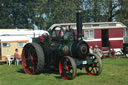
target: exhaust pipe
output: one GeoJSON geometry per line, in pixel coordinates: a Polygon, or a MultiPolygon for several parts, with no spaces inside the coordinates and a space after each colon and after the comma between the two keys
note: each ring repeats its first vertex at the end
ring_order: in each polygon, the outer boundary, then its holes
{"type": "Polygon", "coordinates": [[[78,41],[82,40],[82,25],[83,27],[82,22],[82,9],[78,8],[80,9],[77,9],[76,17],[77,27],[77,39],[78,41]]]}

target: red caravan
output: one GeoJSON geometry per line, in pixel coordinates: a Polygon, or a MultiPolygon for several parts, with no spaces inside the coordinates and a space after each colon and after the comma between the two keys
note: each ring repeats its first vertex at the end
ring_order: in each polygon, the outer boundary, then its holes
{"type": "Polygon", "coordinates": [[[86,24],[87,23],[83,24],[84,26],[83,25],[84,36],[86,38],[85,40],[87,42],[89,43],[87,44],[94,46],[96,44],[100,46],[101,48],[105,47],[114,48],[114,49],[119,48],[123,48],[123,32],[125,27],[126,29],[126,26],[119,22],[102,22],[98,23],[94,23],[86,24]],[[89,27],[85,25],[89,25],[91,27],[89,27]],[[90,36],[87,36],[87,39],[86,37],[86,35],[88,35],[90,36]],[[91,33],[89,34],[85,34],[87,33],[91,33]],[[91,32],[88,32],[89,30],[91,32]],[[86,31],[87,29],[88,31],[86,31]]]}
{"type": "MultiPolygon", "coordinates": [[[[89,45],[94,47],[96,45],[100,45],[98,46],[102,49],[108,48],[109,50],[112,49],[117,50],[121,48],[123,48],[123,34],[124,30],[126,27],[125,25],[119,22],[97,22],[93,23],[83,23],[82,33],[83,37],[85,40],[89,45]]],[[[75,36],[77,36],[76,28],[76,24],[74,23],[64,23],[60,24],[55,24],[50,27],[50,29],[51,29],[56,26],[63,26],[63,28],[70,28],[74,30],[75,32],[75,36]]]]}

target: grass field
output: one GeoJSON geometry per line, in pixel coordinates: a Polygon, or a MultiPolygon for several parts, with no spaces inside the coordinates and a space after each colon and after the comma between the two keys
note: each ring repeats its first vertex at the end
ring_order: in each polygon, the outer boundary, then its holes
{"type": "Polygon", "coordinates": [[[0,65],[0,85],[128,85],[128,58],[113,59],[107,58],[108,59],[103,59],[103,72],[98,76],[91,76],[87,75],[84,69],[82,70],[77,69],[77,76],[72,80],[63,80],[60,76],[59,74],[47,73],[36,75],[29,75],[24,73],[21,65],[17,66],[13,65],[9,66],[4,64],[5,65],[0,65]]]}

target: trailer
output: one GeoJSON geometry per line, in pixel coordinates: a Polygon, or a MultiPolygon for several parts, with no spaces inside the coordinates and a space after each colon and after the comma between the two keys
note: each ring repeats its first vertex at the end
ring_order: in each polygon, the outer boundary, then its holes
{"type": "Polygon", "coordinates": [[[0,29],[0,62],[6,62],[7,60],[6,56],[8,55],[13,56],[16,48],[18,48],[18,49],[20,56],[22,52],[22,48],[23,48],[25,44],[32,42],[32,38],[35,38],[40,36],[45,33],[47,33],[46,31],[40,30],[15,30],[17,29],[13,30],[15,29],[10,30],[8,29],[9,30],[5,29],[5,30],[0,29]]]}
{"type": "MultiPolygon", "coordinates": [[[[118,51],[122,51],[120,50],[123,49],[123,33],[126,27],[125,25],[120,22],[97,22],[93,23],[83,23],[82,35],[84,40],[88,43],[89,46],[93,46],[94,47],[96,45],[98,45],[101,50],[102,48],[103,53],[107,58],[107,56],[111,57],[116,55],[114,54],[118,51]]],[[[75,36],[77,36],[76,23],[63,23],[61,24],[56,24],[52,25],[49,29],[53,29],[56,26],[63,26],[64,29],[65,27],[65,29],[69,27],[70,28],[74,29],[75,33],[75,36]]]]}

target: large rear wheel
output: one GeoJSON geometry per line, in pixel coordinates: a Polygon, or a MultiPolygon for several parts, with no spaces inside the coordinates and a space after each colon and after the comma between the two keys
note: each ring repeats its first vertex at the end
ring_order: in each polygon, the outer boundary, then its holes
{"type": "Polygon", "coordinates": [[[67,56],[63,57],[59,62],[59,71],[61,75],[64,80],[70,80],[74,78],[76,74],[76,66],[75,62],[71,57],[67,56]]]}
{"type": "Polygon", "coordinates": [[[102,63],[101,59],[98,55],[94,54],[92,54],[88,56],[89,58],[92,62],[92,64],[88,64],[85,68],[88,74],[91,75],[99,75],[102,71],[102,63]]]}
{"type": "Polygon", "coordinates": [[[22,52],[22,65],[24,69],[24,70],[26,73],[31,75],[41,73],[43,70],[45,62],[44,52],[40,45],[36,43],[29,43],[25,45],[22,52]]]}

